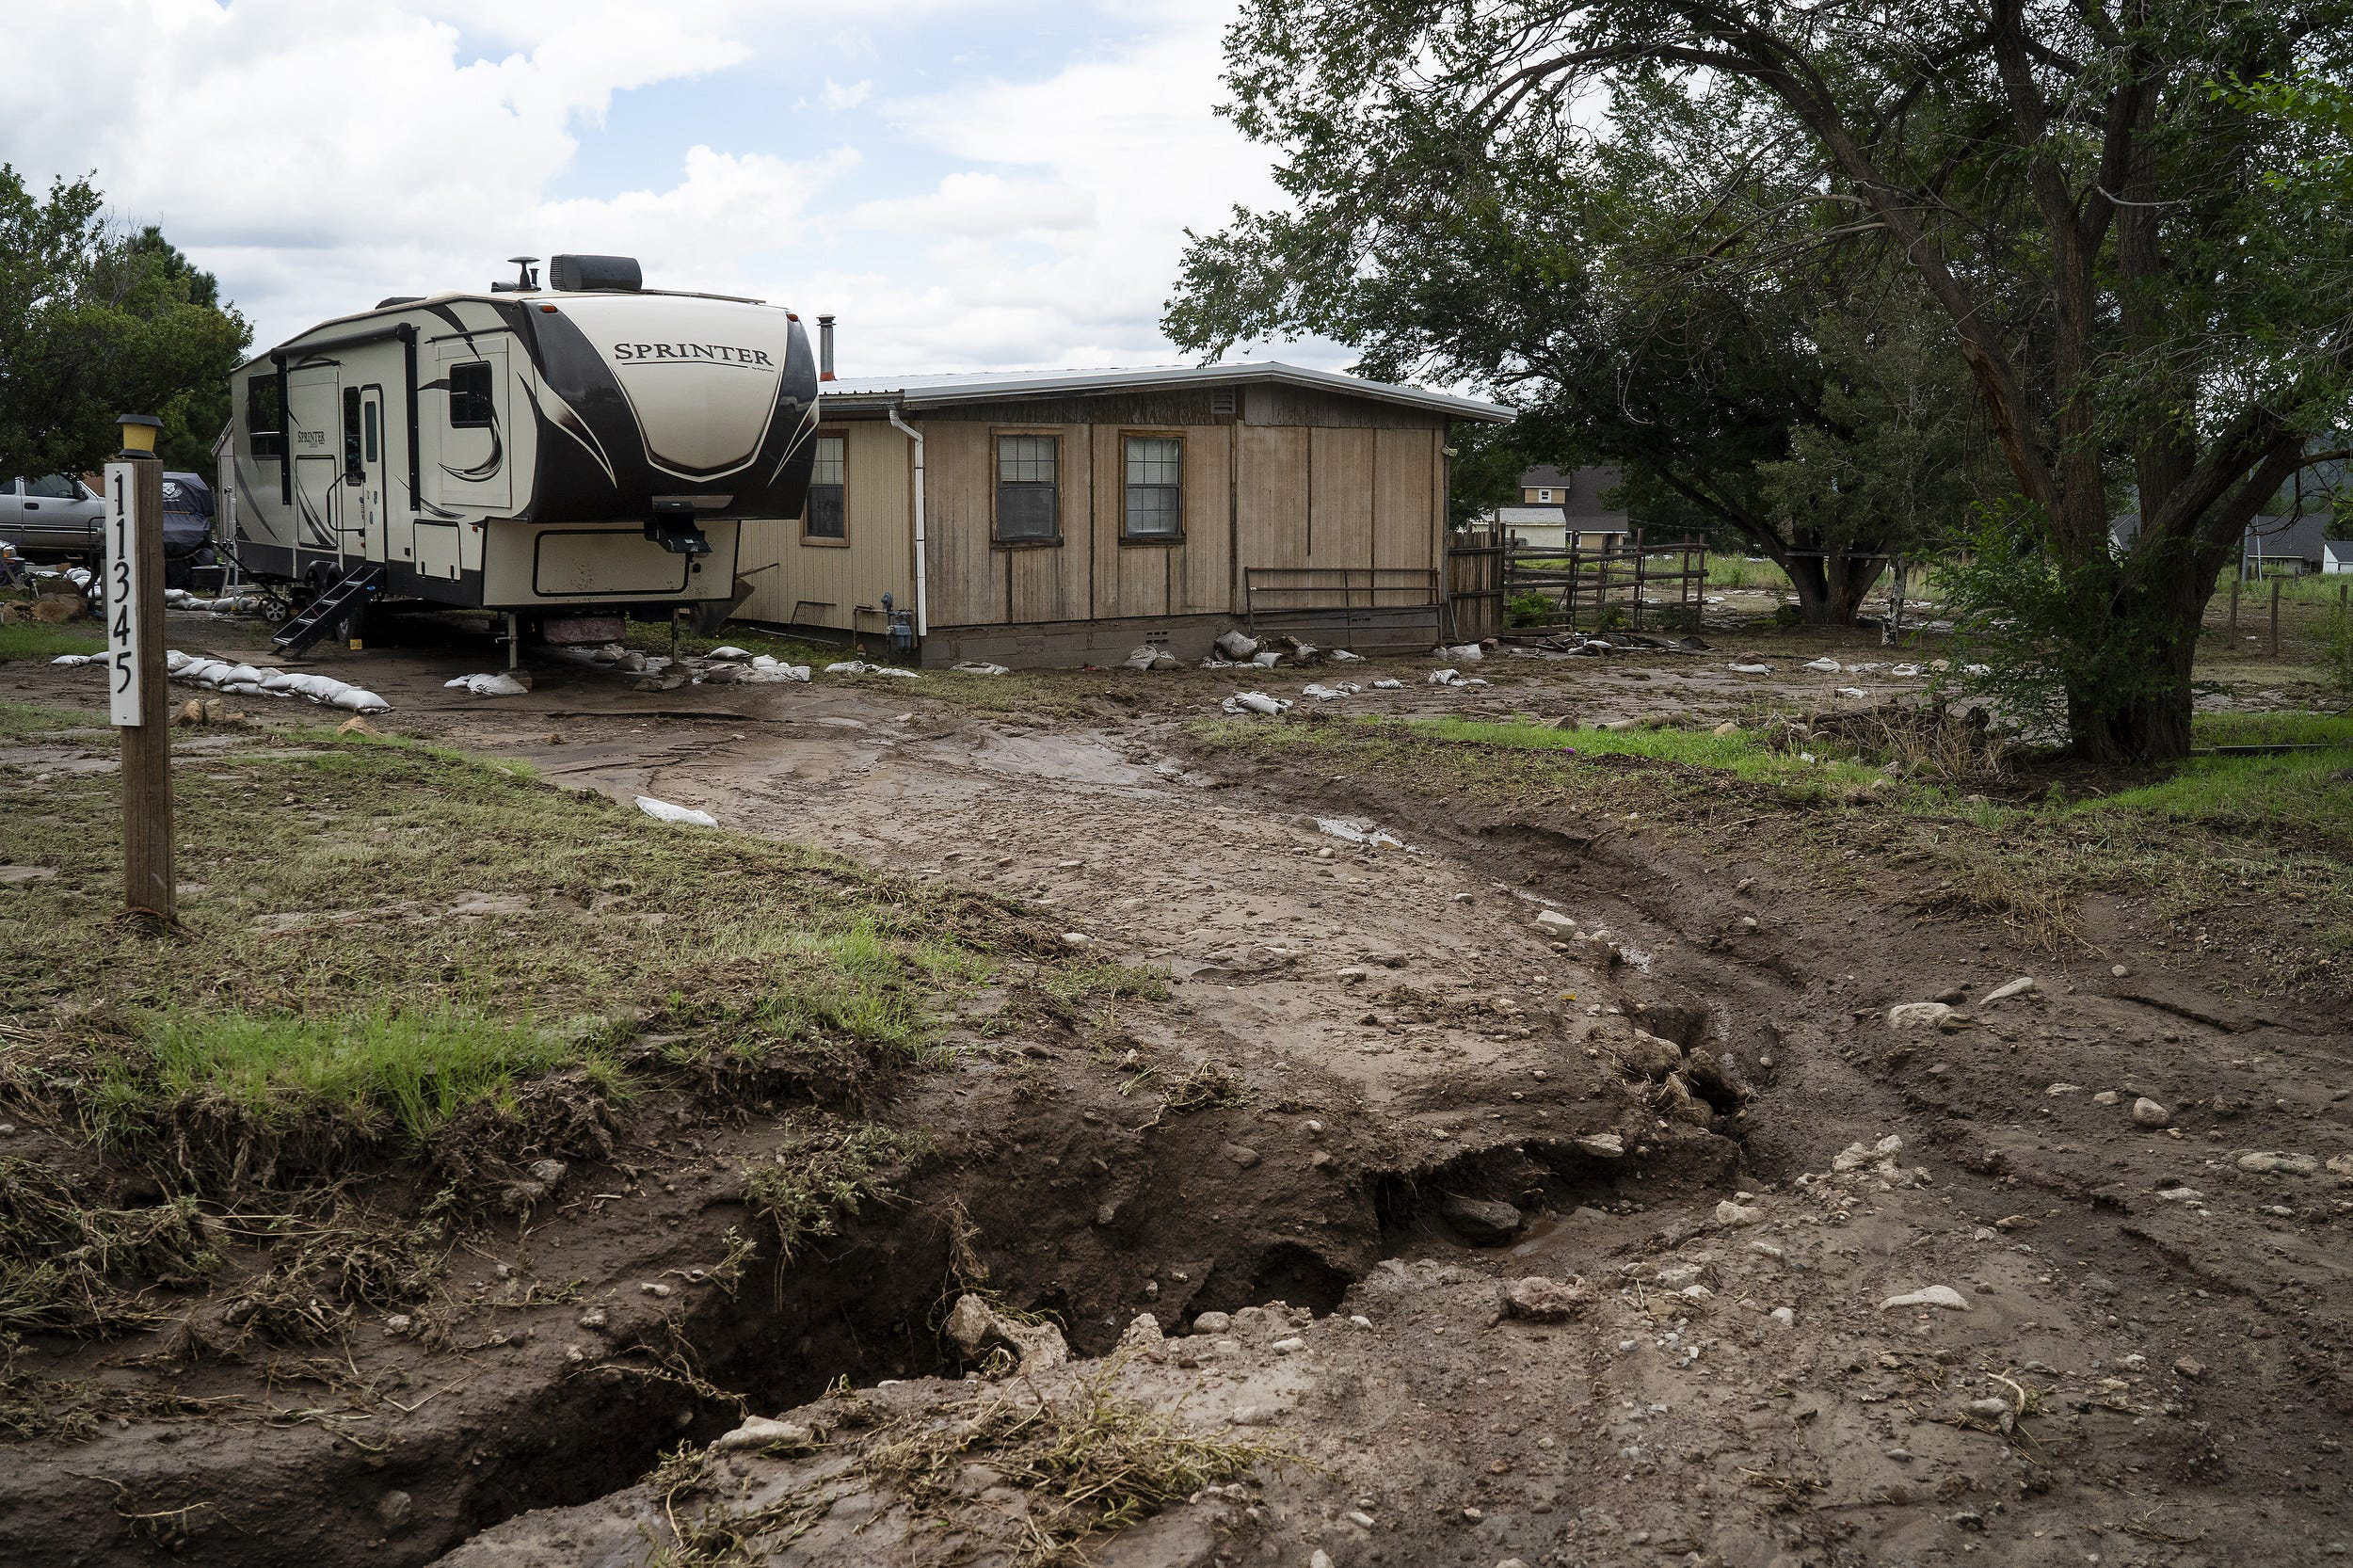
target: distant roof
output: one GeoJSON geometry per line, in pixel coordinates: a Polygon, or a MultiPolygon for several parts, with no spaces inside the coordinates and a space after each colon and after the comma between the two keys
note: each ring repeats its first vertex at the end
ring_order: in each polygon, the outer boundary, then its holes
{"type": "Polygon", "coordinates": [[[1212,387],[1269,382],[1331,392],[1489,423],[1506,423],[1514,417],[1510,409],[1486,401],[1272,361],[1242,361],[1211,365],[1018,372],[987,372],[840,378],[820,388],[824,398],[886,400],[911,408],[979,401],[1096,392],[1212,387]]]}
{"type": "Polygon", "coordinates": [[[1506,505],[1497,509],[1497,516],[1506,526],[1571,527],[1581,533],[1630,533],[1632,525],[1624,513],[1568,514],[1559,505],[1506,505]]]}
{"type": "Polygon", "coordinates": [[[1564,488],[1568,481],[1562,471],[1553,465],[1539,465],[1524,471],[1520,478],[1521,488],[1564,488]]]}
{"type": "MultiPolygon", "coordinates": [[[[2277,559],[2295,558],[2315,562],[2321,558],[2322,546],[2332,515],[2325,511],[2309,511],[2300,515],[2261,515],[2251,520],[2246,532],[2247,553],[2277,559]]],[[[2111,537],[2120,546],[2130,545],[2139,533],[2139,519],[2137,513],[2123,513],[2111,520],[2111,537]]]]}

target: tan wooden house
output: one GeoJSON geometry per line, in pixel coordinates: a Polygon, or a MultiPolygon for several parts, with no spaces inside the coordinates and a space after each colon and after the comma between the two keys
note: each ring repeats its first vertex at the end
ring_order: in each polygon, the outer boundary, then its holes
{"type": "Polygon", "coordinates": [[[839,379],[823,384],[816,465],[807,516],[745,523],[740,568],[754,588],[737,618],[888,647],[894,615],[928,665],[975,659],[1029,666],[1116,663],[1147,642],[1191,661],[1229,625],[1295,632],[1330,646],[1427,647],[1447,632],[1444,584],[1448,431],[1454,420],[1507,421],[1509,411],[1483,402],[1273,362],[1165,369],[839,379]]]}

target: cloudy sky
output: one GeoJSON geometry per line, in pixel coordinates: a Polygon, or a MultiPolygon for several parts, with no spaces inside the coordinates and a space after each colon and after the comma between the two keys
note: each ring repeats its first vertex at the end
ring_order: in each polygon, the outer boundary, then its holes
{"type": "MultiPolygon", "coordinates": [[[[1176,362],[1157,327],[1187,228],[1214,228],[1231,206],[1273,200],[1266,158],[1216,116],[1220,42],[1232,0],[865,0],[855,8],[762,0],[0,0],[10,67],[0,74],[0,156],[35,180],[92,170],[121,219],[153,223],[221,280],[264,344],[387,295],[480,286],[513,274],[503,258],[564,250],[636,255],[651,285],[743,293],[840,318],[842,374],[1176,362]]],[[[1335,367],[1348,357],[1325,344],[1264,351],[1335,367]]]]}

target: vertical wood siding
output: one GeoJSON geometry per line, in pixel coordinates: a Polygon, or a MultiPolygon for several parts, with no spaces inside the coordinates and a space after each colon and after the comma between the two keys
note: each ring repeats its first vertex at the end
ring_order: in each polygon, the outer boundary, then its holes
{"type": "Polygon", "coordinates": [[[747,619],[851,629],[877,630],[881,594],[890,591],[899,608],[914,606],[909,441],[886,423],[861,422],[845,424],[847,545],[806,543],[801,519],[745,521],[739,571],[778,563],[752,577],[756,591],[737,614],[747,619]],[[858,606],[868,606],[870,614],[856,618],[858,606]]]}

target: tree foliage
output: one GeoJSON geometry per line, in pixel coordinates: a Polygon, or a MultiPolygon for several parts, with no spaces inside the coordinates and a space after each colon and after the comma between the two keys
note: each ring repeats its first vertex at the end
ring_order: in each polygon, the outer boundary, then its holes
{"type": "Polygon", "coordinates": [[[120,445],[116,416],[127,412],[156,413],[166,424],[158,447],[169,466],[207,469],[209,445],[228,414],[226,379],[251,336],[245,321],[219,299],[216,279],[191,264],[153,226],[127,232],[106,220],[101,195],[88,179],[55,182],[44,199],[28,190],[16,169],[0,164],[0,469],[8,473],[80,472],[94,468],[120,445]]]}
{"type": "MultiPolygon", "coordinates": [[[[2330,0],[1927,0],[1895,8],[1855,0],[1252,0],[1227,40],[1233,114],[1244,130],[1281,148],[1291,210],[1251,217],[1198,247],[1171,323],[1181,342],[1214,341],[1222,298],[1303,324],[1423,320],[1431,351],[1468,367],[1495,360],[1486,328],[1527,306],[1591,317],[1628,289],[1598,288],[1621,257],[1741,308],[1663,318],[1695,335],[1685,357],[1718,373],[1694,383],[1695,406],[1627,408],[1628,418],[1679,425],[1674,441],[1771,443],[1759,397],[1716,398],[1753,374],[1787,388],[1777,356],[1835,343],[1817,324],[1826,307],[1868,328],[1923,314],[1971,382],[2048,580],[2067,584],[2066,727],[2093,757],[2173,757],[2187,749],[2191,657],[2205,602],[2248,519],[2345,419],[2353,336],[2353,216],[2343,174],[2352,124],[2336,87],[2353,74],[2353,6],[2330,0]],[[2131,550],[2112,555],[2108,518],[2128,498],[2144,520],[2131,550]],[[1907,282],[1908,312],[1863,286],[1893,270],[1907,282]],[[2120,652],[2141,661],[2153,679],[2115,685],[2120,652]],[[1521,213],[1563,215],[1553,229],[1496,221],[1521,213]]],[[[1833,398],[1799,399],[1808,424],[1836,428],[1833,398]]],[[[1546,367],[1541,333],[1528,360],[1562,374],[1592,369],[1568,356],[1546,367]]],[[[1760,452],[1763,483],[1804,455],[1760,452]]]]}

